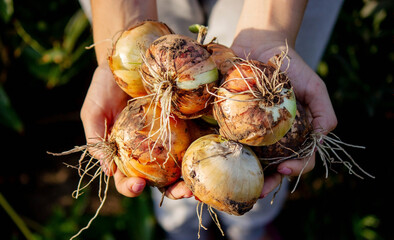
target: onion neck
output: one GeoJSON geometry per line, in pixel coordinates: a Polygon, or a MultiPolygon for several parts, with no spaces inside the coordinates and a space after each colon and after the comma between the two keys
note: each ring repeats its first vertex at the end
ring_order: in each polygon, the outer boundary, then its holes
{"type": "Polygon", "coordinates": [[[202,45],[203,45],[205,39],[208,32],[208,28],[205,26],[198,24],[194,24],[190,26],[189,25],[189,29],[192,33],[196,33],[198,34],[197,38],[197,42],[202,45]]]}

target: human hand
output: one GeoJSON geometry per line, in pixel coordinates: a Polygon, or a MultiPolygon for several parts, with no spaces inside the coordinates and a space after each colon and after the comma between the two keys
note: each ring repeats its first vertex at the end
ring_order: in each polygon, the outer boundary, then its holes
{"type": "MultiPolygon", "coordinates": [[[[113,77],[113,75],[107,63],[105,62],[96,68],[93,78],[81,110],[81,117],[84,128],[86,139],[89,145],[102,141],[118,115],[126,105],[129,98],[117,85],[113,77]]],[[[145,180],[137,177],[132,178],[128,178],[122,173],[117,168],[114,162],[109,159],[105,159],[106,153],[102,150],[93,148],[89,148],[90,152],[96,159],[100,160],[102,170],[109,176],[114,176],[116,188],[122,194],[129,197],[136,197],[142,192],[146,184],[145,180]]]]}
{"type": "MultiPolygon", "coordinates": [[[[255,32],[250,29],[242,32],[238,35],[233,44],[232,48],[237,55],[241,57],[246,57],[266,62],[272,57],[279,54],[283,51],[287,53],[289,61],[285,60],[282,66],[282,70],[285,70],[292,84],[298,101],[305,106],[310,118],[311,123],[314,130],[326,134],[334,129],[337,125],[337,121],[327,90],[324,82],[303,60],[295,51],[292,46],[287,45],[284,37],[273,32],[255,32]],[[259,40],[264,38],[264,41],[259,40]]],[[[263,197],[275,189],[280,183],[283,175],[290,176],[297,176],[309,172],[314,168],[315,162],[315,153],[311,158],[303,159],[298,159],[285,161],[278,165],[277,172],[266,177],[264,187],[261,196],[263,197]]]]}

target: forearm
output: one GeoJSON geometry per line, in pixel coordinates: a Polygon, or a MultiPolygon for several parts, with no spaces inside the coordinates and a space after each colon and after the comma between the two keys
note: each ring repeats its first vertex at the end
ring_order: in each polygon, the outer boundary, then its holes
{"type": "Polygon", "coordinates": [[[269,41],[283,41],[287,40],[289,46],[294,47],[295,42],[303,17],[305,9],[307,4],[307,0],[245,0],[239,21],[237,27],[236,36],[242,35],[247,36],[249,44],[259,44],[260,40],[269,41]]]}
{"type": "Polygon", "coordinates": [[[109,52],[112,47],[113,41],[118,37],[121,32],[136,23],[147,19],[156,20],[157,18],[156,0],[111,0],[113,1],[105,0],[91,0],[92,14],[93,35],[95,46],[96,58],[99,64],[106,60],[109,52]]]}

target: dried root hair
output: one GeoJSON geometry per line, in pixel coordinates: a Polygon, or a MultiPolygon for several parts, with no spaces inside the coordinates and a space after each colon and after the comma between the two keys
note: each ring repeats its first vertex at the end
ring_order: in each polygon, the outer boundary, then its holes
{"type": "Polygon", "coordinates": [[[311,133],[307,140],[302,145],[301,149],[297,151],[293,151],[293,154],[285,157],[263,158],[259,159],[265,161],[271,161],[265,168],[265,169],[270,166],[279,164],[287,160],[296,159],[306,159],[305,164],[297,178],[295,185],[291,193],[295,191],[299,183],[302,174],[306,167],[312,159],[312,157],[316,151],[322,161],[326,171],[325,178],[328,178],[329,170],[336,172],[332,167],[333,164],[343,164],[348,170],[350,175],[354,175],[360,179],[364,179],[363,175],[372,178],[376,178],[358,165],[351,155],[347,152],[345,148],[348,147],[361,149],[365,149],[365,147],[351,144],[342,141],[339,137],[332,133],[326,135],[319,131],[316,131],[311,133]]]}
{"type": "Polygon", "coordinates": [[[247,100],[241,100],[218,95],[213,92],[208,92],[217,98],[216,102],[222,102],[220,101],[230,100],[244,102],[260,101],[264,100],[267,106],[272,106],[278,103],[276,99],[280,98],[280,94],[284,88],[288,86],[290,82],[289,78],[286,76],[286,72],[289,67],[290,63],[290,59],[288,56],[288,46],[286,41],[286,50],[275,56],[271,58],[267,64],[275,69],[270,78],[266,72],[267,68],[261,70],[252,59],[251,61],[247,55],[246,59],[240,58],[235,58],[230,61],[235,69],[240,73],[241,77],[237,78],[228,79],[222,83],[219,88],[224,86],[227,82],[232,81],[244,81],[248,88],[249,89],[242,92],[234,93],[231,93],[235,95],[252,94],[254,98],[247,100]],[[253,76],[249,77],[245,76],[239,66],[246,66],[250,68],[253,72],[253,76]],[[257,89],[253,89],[248,82],[249,79],[256,79],[256,85],[257,89]],[[287,60],[287,66],[283,72],[281,69],[285,59],[287,60]]]}
{"type": "MultiPolygon", "coordinates": [[[[172,148],[171,144],[172,140],[171,127],[170,120],[175,117],[171,113],[171,101],[167,101],[160,99],[157,93],[131,99],[129,100],[129,104],[134,101],[138,99],[147,99],[148,102],[147,107],[148,110],[153,109],[153,116],[151,120],[145,123],[145,126],[142,126],[142,128],[149,127],[150,129],[147,136],[140,144],[146,141],[153,141],[153,145],[148,144],[151,162],[155,161],[153,154],[154,149],[158,144],[162,144],[162,145],[167,152],[167,156],[166,159],[161,167],[165,168],[165,165],[169,159],[173,159],[177,163],[175,159],[171,153],[172,148]],[[162,112],[159,114],[156,110],[160,108],[162,112]],[[154,129],[156,125],[160,125],[158,129],[154,129]],[[165,104],[163,109],[161,104],[162,102],[165,104]]],[[[170,95],[167,99],[171,99],[171,93],[171,89],[167,90],[167,88],[164,94],[170,95]]],[[[148,111],[146,111],[141,121],[144,122],[147,118],[148,111]]]]}
{"type": "Polygon", "coordinates": [[[96,46],[107,42],[111,42],[111,45],[112,47],[108,49],[107,56],[110,56],[115,48],[116,43],[124,31],[127,31],[125,30],[120,30],[116,32],[112,38],[109,38],[103,39],[90,45],[85,47],[86,50],[90,50],[96,47],[96,46]]]}
{"type": "MultiPolygon", "coordinates": [[[[170,71],[166,71],[163,77],[155,71],[147,61],[145,55],[141,52],[141,57],[144,63],[149,70],[149,74],[157,81],[154,83],[151,83],[145,79],[143,74],[140,73],[143,83],[149,86],[153,87],[154,84],[158,84],[154,88],[159,90],[155,93],[149,94],[138,98],[145,98],[150,99],[149,108],[153,108],[154,110],[153,118],[151,122],[146,124],[149,125],[150,123],[151,129],[147,139],[151,139],[156,138],[154,145],[155,147],[158,143],[162,143],[164,148],[167,150],[167,156],[166,160],[164,164],[171,158],[175,159],[171,155],[171,143],[172,141],[170,120],[175,118],[171,110],[172,108],[172,97],[173,91],[172,86],[169,80],[170,71]],[[159,128],[155,131],[154,128],[154,124],[159,124],[159,128]],[[160,116],[156,111],[159,107],[161,110],[160,116]],[[167,147],[167,143],[169,143],[167,147]]],[[[154,147],[149,151],[152,156],[152,154],[154,147]]],[[[130,100],[133,101],[134,99],[130,100]]]]}
{"type": "MultiPolygon", "coordinates": [[[[199,224],[198,229],[198,239],[200,239],[200,233],[202,227],[204,230],[208,230],[208,228],[203,225],[202,222],[202,212],[204,207],[204,203],[199,201],[196,206],[196,210],[199,224]]],[[[225,235],[221,227],[218,216],[211,206],[207,205],[207,209],[209,213],[211,218],[218,228],[223,236],[225,235]]]]}
{"type": "MultiPolygon", "coordinates": [[[[77,146],[70,150],[59,153],[55,153],[49,152],[47,153],[56,156],[63,156],[79,152],[83,152],[82,153],[78,161],[77,166],[72,165],[64,163],[67,167],[77,169],[80,178],[76,189],[72,194],[72,198],[78,199],[84,192],[84,190],[92,184],[94,180],[98,179],[99,183],[99,190],[98,195],[100,204],[96,211],[94,215],[89,221],[86,226],[82,228],[73,236],[69,240],[74,239],[80,235],[83,231],[89,228],[94,220],[99,214],[107,198],[109,186],[109,181],[110,177],[105,172],[102,165],[100,164],[100,160],[98,160],[90,153],[94,154],[97,150],[104,152],[103,159],[107,165],[105,166],[111,166],[114,164],[113,159],[114,154],[116,154],[115,149],[110,143],[106,141],[107,137],[107,133],[104,138],[100,138],[99,142],[92,144],[87,144],[83,146],[77,146]],[[85,183],[86,177],[90,178],[87,183],[85,183]]],[[[110,167],[109,171],[113,170],[110,167]]]]}

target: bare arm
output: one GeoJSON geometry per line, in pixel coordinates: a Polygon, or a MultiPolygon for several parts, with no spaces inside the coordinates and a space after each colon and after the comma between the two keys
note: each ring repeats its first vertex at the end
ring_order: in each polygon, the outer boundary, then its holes
{"type": "Polygon", "coordinates": [[[108,40],[116,40],[116,39],[122,31],[140,21],[149,19],[152,20],[157,20],[156,0],[115,0],[111,1],[107,0],[91,0],[92,13],[93,35],[94,41],[96,45],[95,48],[98,63],[100,64],[107,59],[108,54],[113,42],[108,40]]]}
{"type": "MultiPolygon", "coordinates": [[[[104,137],[106,129],[112,126],[117,116],[125,106],[130,97],[120,89],[116,83],[107,61],[108,54],[110,53],[113,43],[122,31],[140,21],[147,19],[157,19],[156,0],[91,0],[92,13],[93,35],[94,39],[96,56],[98,65],[94,74],[87,94],[81,110],[81,117],[87,142],[92,143],[99,141],[104,137]]],[[[108,162],[101,157],[105,154],[98,152],[93,152],[96,158],[101,160],[103,170],[109,175],[113,175],[117,190],[122,194],[129,197],[135,197],[142,193],[146,183],[145,180],[137,177],[128,178],[116,168],[115,164],[108,162]]]]}
{"type": "Polygon", "coordinates": [[[296,38],[301,24],[306,6],[308,1],[306,0],[245,0],[245,1],[237,27],[236,35],[238,35],[242,32],[248,29],[253,29],[256,34],[248,37],[255,41],[245,43],[245,47],[250,48],[254,48],[262,39],[266,41],[283,41],[283,39],[287,39],[288,43],[291,47],[294,47],[296,38]]]}

